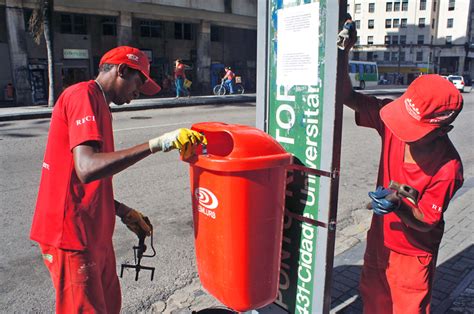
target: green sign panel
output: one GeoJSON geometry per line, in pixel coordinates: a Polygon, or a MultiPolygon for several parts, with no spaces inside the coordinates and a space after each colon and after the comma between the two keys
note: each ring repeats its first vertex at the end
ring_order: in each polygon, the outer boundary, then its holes
{"type": "Polygon", "coordinates": [[[283,238],[280,277],[280,289],[277,304],[290,313],[321,313],[327,304],[325,293],[329,290],[325,287],[327,260],[328,227],[331,223],[328,219],[331,180],[335,106],[336,64],[337,50],[336,46],[338,11],[338,2],[326,0],[315,1],[291,0],[270,0],[267,9],[267,38],[266,79],[265,130],[271,135],[289,152],[294,154],[295,162],[302,167],[289,171],[286,198],[286,212],[283,238]],[[319,176],[310,169],[319,169],[330,176],[319,176]]]}

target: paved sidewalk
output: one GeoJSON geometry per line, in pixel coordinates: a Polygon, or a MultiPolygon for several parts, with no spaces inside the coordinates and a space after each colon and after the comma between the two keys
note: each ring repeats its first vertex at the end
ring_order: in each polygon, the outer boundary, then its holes
{"type": "MultiPolygon", "coordinates": [[[[256,94],[244,94],[242,95],[208,96],[198,96],[174,98],[154,98],[133,100],[130,104],[126,104],[119,106],[112,104],[110,107],[113,112],[122,111],[126,111],[141,110],[159,108],[165,108],[181,106],[189,106],[231,103],[256,102],[256,94]]],[[[45,106],[23,106],[21,107],[0,107],[0,121],[4,121],[28,119],[47,118],[51,116],[52,109],[45,106]]]]}

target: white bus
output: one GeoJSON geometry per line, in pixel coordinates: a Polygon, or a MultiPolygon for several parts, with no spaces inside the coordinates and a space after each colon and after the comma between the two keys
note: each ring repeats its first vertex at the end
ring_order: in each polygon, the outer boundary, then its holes
{"type": "Polygon", "coordinates": [[[378,83],[378,68],[376,62],[360,61],[349,61],[349,74],[351,81],[353,87],[357,88],[364,89],[369,86],[376,86],[378,83]]]}

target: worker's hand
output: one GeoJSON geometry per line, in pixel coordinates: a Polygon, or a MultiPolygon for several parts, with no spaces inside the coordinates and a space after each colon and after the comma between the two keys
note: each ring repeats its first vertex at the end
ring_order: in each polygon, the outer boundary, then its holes
{"type": "Polygon", "coordinates": [[[148,217],[145,216],[140,212],[136,210],[132,209],[123,217],[122,216],[122,221],[130,230],[136,234],[139,238],[145,236],[150,236],[152,232],[153,227],[148,217]]]}
{"type": "Polygon", "coordinates": [[[208,144],[205,136],[200,133],[190,129],[185,128],[181,128],[174,131],[165,134],[157,138],[153,139],[149,141],[149,146],[152,153],[162,150],[161,151],[167,152],[173,149],[179,149],[182,158],[187,159],[194,154],[195,147],[199,144],[208,144]]]}
{"type": "Polygon", "coordinates": [[[368,194],[372,201],[371,203],[373,212],[378,215],[384,215],[389,213],[399,208],[401,202],[400,198],[397,194],[396,191],[379,186],[374,192],[369,192],[368,194]]]}

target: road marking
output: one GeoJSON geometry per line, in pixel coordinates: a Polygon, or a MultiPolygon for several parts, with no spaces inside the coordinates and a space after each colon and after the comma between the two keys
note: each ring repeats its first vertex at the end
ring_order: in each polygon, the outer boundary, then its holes
{"type": "Polygon", "coordinates": [[[144,129],[151,128],[155,128],[171,126],[187,124],[188,124],[192,123],[189,121],[185,121],[183,122],[168,124],[163,124],[147,126],[137,127],[129,128],[117,129],[113,131],[115,132],[126,131],[131,130],[144,129]]]}

